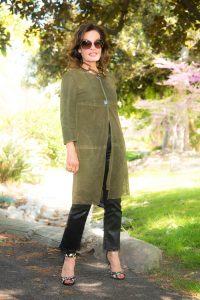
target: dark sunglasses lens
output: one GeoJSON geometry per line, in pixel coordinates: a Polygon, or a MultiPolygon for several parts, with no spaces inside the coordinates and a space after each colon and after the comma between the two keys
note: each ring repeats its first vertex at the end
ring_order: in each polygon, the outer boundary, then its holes
{"type": "Polygon", "coordinates": [[[92,45],[93,44],[89,41],[84,40],[84,41],[81,42],[81,47],[84,49],[90,49],[92,45]]]}
{"type": "MultiPolygon", "coordinates": [[[[88,40],[83,40],[80,45],[82,49],[90,49],[92,46],[92,42],[88,40]]],[[[101,40],[96,40],[94,43],[95,48],[99,49],[103,47],[103,41],[101,40]]]]}
{"type": "Polygon", "coordinates": [[[102,48],[103,46],[103,42],[100,40],[98,40],[94,42],[95,47],[98,49],[102,48]]]}

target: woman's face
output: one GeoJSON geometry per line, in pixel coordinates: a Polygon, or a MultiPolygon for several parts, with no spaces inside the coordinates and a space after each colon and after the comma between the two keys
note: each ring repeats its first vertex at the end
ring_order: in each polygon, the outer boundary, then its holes
{"type": "Polygon", "coordinates": [[[89,49],[85,49],[82,47],[79,48],[79,53],[81,53],[83,61],[84,62],[88,63],[95,62],[99,61],[100,57],[101,57],[102,49],[97,46],[97,48],[95,47],[94,42],[100,40],[100,35],[97,31],[93,30],[92,30],[85,33],[84,34],[82,38],[82,40],[86,40],[92,42],[92,44],[90,48],[89,49]]]}

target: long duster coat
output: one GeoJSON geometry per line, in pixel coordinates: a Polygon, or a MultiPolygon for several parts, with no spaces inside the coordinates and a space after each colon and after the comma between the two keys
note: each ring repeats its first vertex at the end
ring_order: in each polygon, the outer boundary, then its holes
{"type": "Polygon", "coordinates": [[[108,73],[104,76],[100,76],[94,75],[80,68],[76,68],[64,73],[61,84],[60,113],[63,141],[64,145],[70,141],[74,141],[79,161],[79,169],[77,173],[73,175],[73,185],[72,200],[73,204],[94,204],[98,205],[102,196],[102,190],[105,167],[106,151],[107,144],[109,123],[111,128],[111,152],[106,187],[108,191],[108,199],[114,199],[119,198],[124,194],[129,194],[127,163],[125,157],[125,144],[117,110],[117,96],[116,92],[115,81],[112,75],[108,73]]]}

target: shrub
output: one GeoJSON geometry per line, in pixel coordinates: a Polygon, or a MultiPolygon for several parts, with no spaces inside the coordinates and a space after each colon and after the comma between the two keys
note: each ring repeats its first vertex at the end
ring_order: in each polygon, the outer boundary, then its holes
{"type": "Polygon", "coordinates": [[[35,142],[30,140],[28,141],[19,136],[11,137],[7,136],[1,137],[0,154],[0,181],[5,182],[9,180],[14,181],[20,181],[21,179],[26,181],[33,182],[37,181],[36,177],[40,176],[41,162],[44,166],[47,160],[43,153],[41,148],[35,142]]]}
{"type": "Polygon", "coordinates": [[[54,167],[59,167],[64,164],[65,156],[65,148],[63,144],[61,130],[59,111],[57,107],[42,107],[39,109],[35,109],[25,112],[18,113],[15,117],[14,123],[15,123],[20,133],[25,135],[27,140],[31,139],[37,141],[35,142],[42,147],[43,151],[49,160],[49,164],[54,167]]]}
{"type": "Polygon", "coordinates": [[[127,151],[126,154],[126,158],[128,161],[132,161],[138,159],[142,159],[144,157],[145,153],[133,151],[127,151]]]}

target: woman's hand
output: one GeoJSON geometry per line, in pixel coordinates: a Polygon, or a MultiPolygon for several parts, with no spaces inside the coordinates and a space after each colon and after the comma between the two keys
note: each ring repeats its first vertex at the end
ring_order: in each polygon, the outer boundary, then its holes
{"type": "Polygon", "coordinates": [[[66,144],[67,149],[67,153],[66,168],[67,171],[75,173],[78,171],[79,167],[79,162],[77,154],[75,147],[74,142],[70,142],[66,144]]]}

